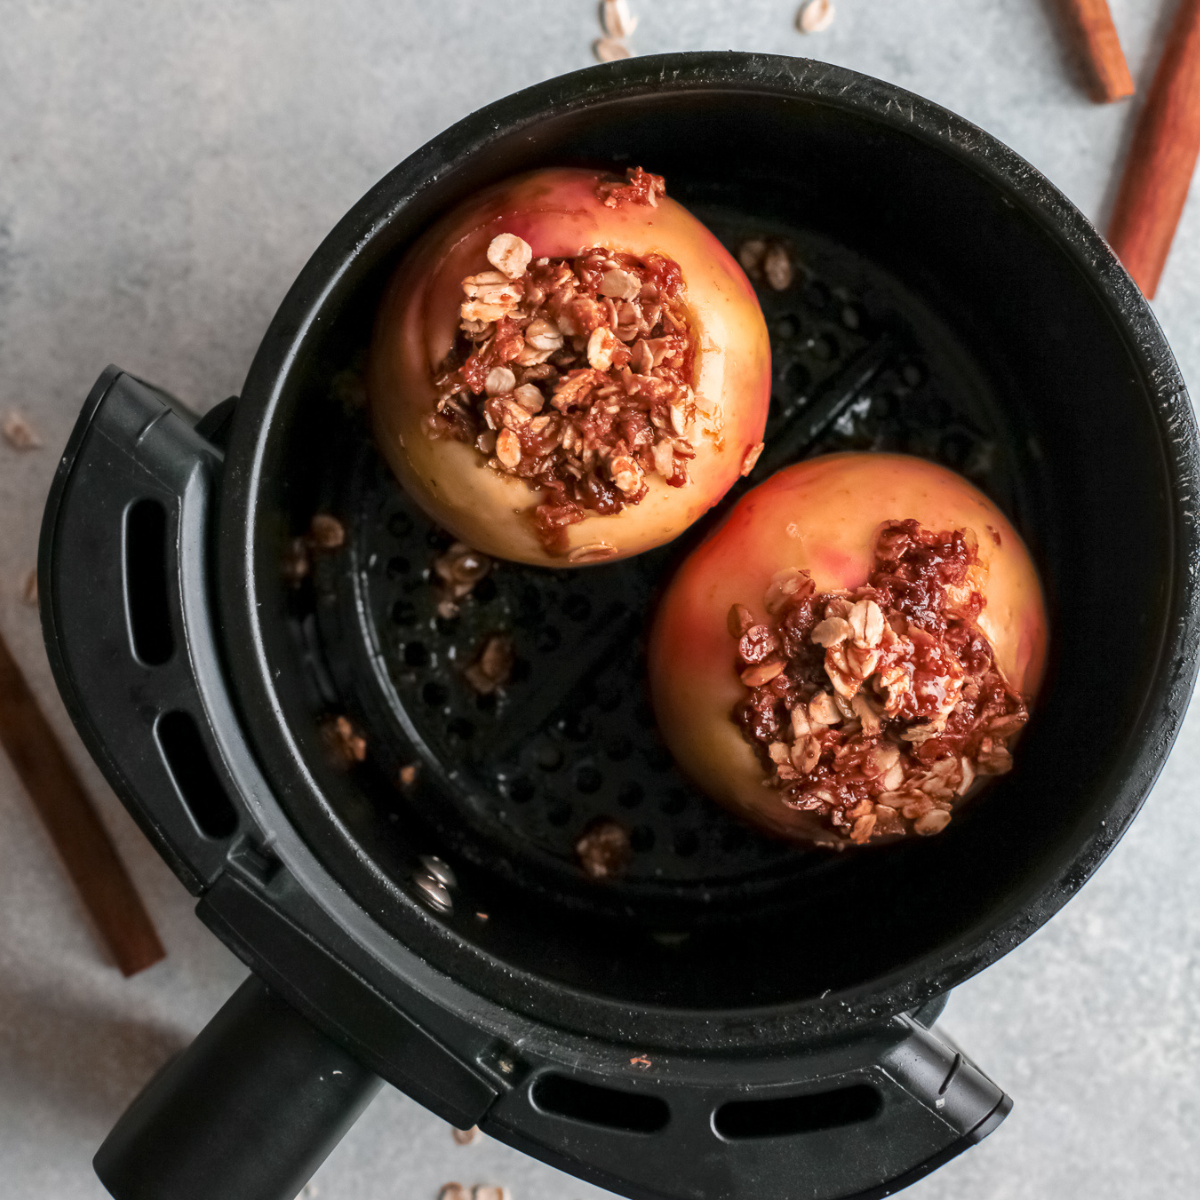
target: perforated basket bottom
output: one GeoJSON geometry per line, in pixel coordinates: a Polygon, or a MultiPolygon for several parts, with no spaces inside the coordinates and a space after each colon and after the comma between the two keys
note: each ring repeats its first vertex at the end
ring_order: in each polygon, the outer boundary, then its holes
{"type": "MultiPolygon", "coordinates": [[[[645,681],[644,637],[655,594],[682,553],[702,535],[706,522],[672,545],[621,563],[574,570],[545,570],[498,562],[451,620],[437,616],[431,561],[451,542],[409,501],[375,451],[362,418],[351,417],[324,482],[325,506],[345,519],[351,535],[347,551],[317,562],[316,637],[332,678],[324,684],[327,706],[349,712],[366,734],[372,765],[395,783],[403,766],[418,763],[418,785],[394,790],[395,816],[414,805],[456,851],[512,877],[535,877],[583,897],[600,886],[585,882],[572,849],[582,830],[597,817],[610,817],[628,828],[634,855],[620,880],[603,886],[604,904],[658,894],[712,901],[730,887],[772,886],[818,857],[761,836],[713,804],[681,774],[657,733],[645,681]],[[510,684],[498,695],[478,696],[462,673],[489,634],[510,634],[518,659],[510,684]]],[[[790,289],[758,292],[773,342],[774,376],[768,447],[784,425],[855,374],[854,367],[884,338],[884,363],[808,453],[850,449],[896,450],[932,458],[964,473],[1012,511],[998,409],[981,375],[942,323],[892,279],[850,253],[813,237],[745,223],[718,211],[700,212],[703,219],[734,252],[746,236],[780,236],[803,265],[790,289]]]]}

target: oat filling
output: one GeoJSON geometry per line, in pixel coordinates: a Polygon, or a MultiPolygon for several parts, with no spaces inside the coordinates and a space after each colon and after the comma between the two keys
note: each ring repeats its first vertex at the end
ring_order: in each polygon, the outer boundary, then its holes
{"type": "MultiPolygon", "coordinates": [[[[572,258],[533,258],[530,245],[512,233],[500,233],[487,248],[490,269],[464,278],[457,342],[434,377],[438,402],[426,425],[431,438],[450,437],[474,445],[492,470],[523,479],[543,496],[533,513],[538,536],[549,553],[567,551],[566,529],[592,512],[610,516],[645,499],[654,474],[675,488],[689,484],[688,463],[696,455],[691,438],[698,414],[709,430],[714,419],[701,409],[692,388],[697,348],[679,264],[662,255],[635,256],[595,246],[572,258]]],[[[637,168],[626,183],[600,183],[598,192],[606,204],[655,204],[663,181],[637,168]]],[[[575,548],[572,562],[610,558],[617,550],[600,542],[575,548]]]]}
{"type": "Polygon", "coordinates": [[[809,573],[790,569],[774,576],[763,599],[772,620],[757,624],[748,608],[736,603],[729,613],[730,633],[737,638],[738,672],[750,695],[738,705],[734,716],[768,772],[767,785],[779,789],[783,804],[818,815],[834,843],[913,833],[926,836],[945,830],[955,806],[978,778],[1011,770],[1010,742],[1028,720],[1028,709],[996,664],[992,646],[976,622],[986,603],[976,545],[970,530],[931,532],[912,519],[887,523],[878,536],[868,584],[853,591],[817,593],[809,573]]]}

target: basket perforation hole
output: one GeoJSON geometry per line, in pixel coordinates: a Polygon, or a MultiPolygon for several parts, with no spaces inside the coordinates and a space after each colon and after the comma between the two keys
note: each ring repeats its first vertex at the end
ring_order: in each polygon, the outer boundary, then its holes
{"type": "Polygon", "coordinates": [[[474,736],[475,730],[474,725],[470,721],[463,717],[456,717],[449,722],[448,730],[451,735],[461,740],[468,740],[474,736]]]}
{"type": "Polygon", "coordinates": [[[406,512],[397,512],[388,519],[388,531],[397,539],[407,538],[413,531],[413,520],[406,512]]]}
{"type": "Polygon", "coordinates": [[[641,784],[634,781],[629,781],[622,785],[617,798],[620,805],[629,809],[635,808],[641,804],[644,798],[644,790],[641,784]]]}
{"type": "Polygon", "coordinates": [[[652,850],[655,844],[655,833],[651,827],[644,825],[638,825],[630,833],[630,844],[633,851],[637,853],[646,853],[652,850]]]}
{"type": "Polygon", "coordinates": [[[509,781],[505,792],[513,802],[519,804],[525,804],[534,798],[536,791],[534,784],[527,778],[521,776],[509,781]]]}
{"type": "Polygon", "coordinates": [[[535,754],[535,760],[538,767],[547,773],[556,771],[563,765],[564,757],[562,750],[558,747],[550,743],[543,743],[537,750],[535,754]]]}
{"type": "Polygon", "coordinates": [[[574,594],[567,597],[563,606],[564,613],[571,619],[575,621],[586,621],[591,614],[592,608],[590,600],[585,596],[578,594],[574,594]]]}
{"type": "Polygon", "coordinates": [[[622,734],[617,734],[606,738],[604,745],[604,751],[607,757],[615,762],[625,761],[633,753],[633,744],[630,738],[622,734]]]}
{"type": "Polygon", "coordinates": [[[586,765],[577,769],[575,779],[576,789],[585,794],[592,794],[600,790],[603,783],[603,775],[594,767],[586,765]]]}
{"type": "Polygon", "coordinates": [[[673,848],[676,855],[684,858],[694,856],[700,847],[699,838],[696,832],[690,829],[676,831],[673,838],[673,848]]]}
{"type": "Polygon", "coordinates": [[[660,811],[666,815],[676,815],[684,811],[689,806],[689,796],[682,788],[672,788],[660,802],[660,811]]]}

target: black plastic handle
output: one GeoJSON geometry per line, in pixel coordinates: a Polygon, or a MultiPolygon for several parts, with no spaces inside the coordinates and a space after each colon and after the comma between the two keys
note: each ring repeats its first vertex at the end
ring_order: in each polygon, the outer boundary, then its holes
{"type": "Polygon", "coordinates": [[[185,1051],[163,1068],[128,1109],[94,1157],[95,1173],[116,1200],[292,1200],[380,1089],[382,1081],[251,976],[185,1051]]]}
{"type": "Polygon", "coordinates": [[[44,639],[60,692],[86,744],[121,800],[190,891],[199,894],[219,876],[241,823],[197,683],[220,672],[210,628],[187,607],[208,601],[209,519],[223,454],[194,429],[196,418],[165,393],[111,367],[97,381],[78,420],[48,499],[39,558],[39,583],[44,639]]]}
{"type": "Polygon", "coordinates": [[[832,1045],[807,1055],[803,1076],[779,1077],[769,1064],[710,1065],[712,1086],[674,1083],[672,1066],[653,1055],[635,1056],[611,1074],[547,1067],[498,1101],[480,1127],[519,1149],[621,1194],[643,1200],[758,1200],[763,1196],[802,1196],[809,1200],[875,1200],[903,1189],[983,1139],[1002,1122],[1013,1106],[1008,1096],[947,1040],[906,1015],[856,1041],[832,1045]],[[739,1087],[730,1087],[730,1075],[739,1076],[739,1087]]]}

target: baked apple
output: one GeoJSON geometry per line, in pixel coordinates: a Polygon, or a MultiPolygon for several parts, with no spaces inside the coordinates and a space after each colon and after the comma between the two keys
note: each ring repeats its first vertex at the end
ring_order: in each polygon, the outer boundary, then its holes
{"type": "Polygon", "coordinates": [[[787,467],[747,494],[677,571],[656,614],[648,659],[658,726],[681,767],[713,798],[770,833],[806,843],[842,847],[940,832],[978,780],[1011,769],[1011,743],[1025,723],[1043,672],[1047,638],[1043,591],[1028,552],[1006,517],[963,477],[929,462],[901,455],[848,452],[787,467]]]}
{"type": "Polygon", "coordinates": [[[431,517],[468,545],[493,556],[544,566],[566,566],[631,556],[673,539],[720,499],[757,456],[768,410],[770,361],[768,337],[753,289],[734,259],[696,218],[664,194],[663,180],[637,168],[623,182],[579,168],[543,170],[493,187],[455,210],[419,241],[392,278],[378,315],[369,364],[368,389],[376,441],[402,484],[431,517]]]}

